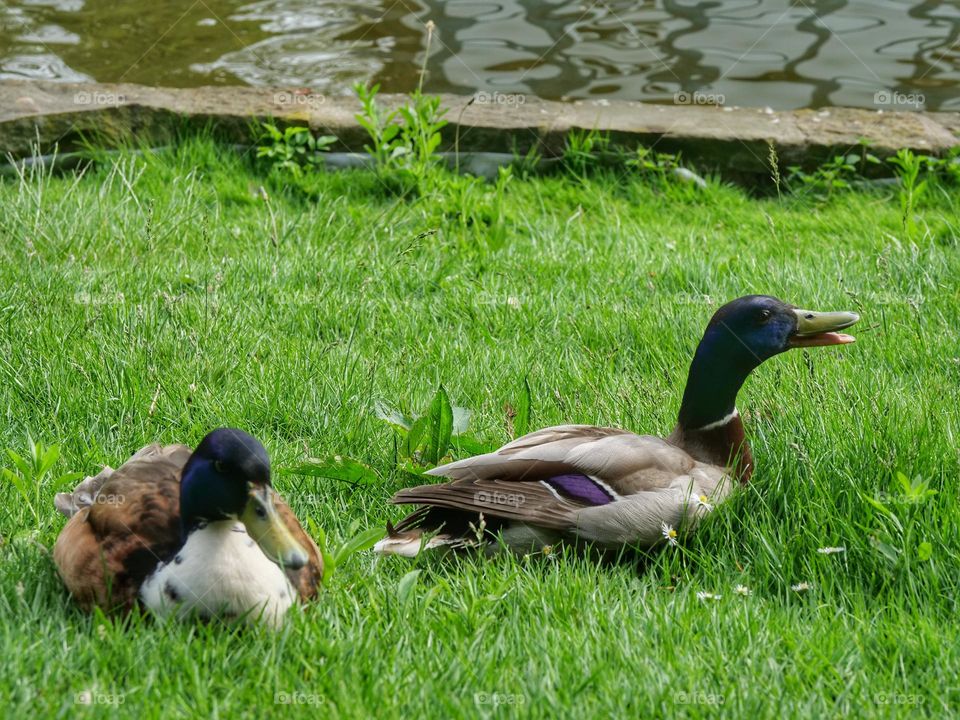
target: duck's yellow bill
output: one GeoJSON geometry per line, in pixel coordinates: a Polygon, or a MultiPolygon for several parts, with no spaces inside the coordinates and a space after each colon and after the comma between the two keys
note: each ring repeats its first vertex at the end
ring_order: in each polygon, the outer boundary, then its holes
{"type": "Polygon", "coordinates": [[[859,321],[860,317],[857,313],[849,312],[818,312],[800,309],[794,309],[797,319],[797,330],[788,342],[791,348],[848,344],[855,341],[855,337],[837,331],[851,326],[859,321]]]}
{"type": "Polygon", "coordinates": [[[268,485],[253,487],[250,492],[249,500],[240,518],[252,539],[256,542],[267,556],[284,568],[297,569],[304,567],[310,559],[307,552],[296,540],[284,522],[277,509],[274,500],[275,491],[268,485]]]}

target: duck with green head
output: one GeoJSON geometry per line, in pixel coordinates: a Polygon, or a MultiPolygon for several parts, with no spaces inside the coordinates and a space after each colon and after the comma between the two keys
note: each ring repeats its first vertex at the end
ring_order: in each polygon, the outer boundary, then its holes
{"type": "Polygon", "coordinates": [[[750,373],[768,359],[790,349],[848,344],[855,338],[840,332],[860,319],[852,312],[816,312],[803,310],[770,296],[750,295],[731,301],[715,312],[693,356],[675,430],[665,439],[614,428],[579,425],[555,426],[523,436],[496,451],[435,468],[426,473],[448,481],[400,490],[392,502],[421,506],[394,526],[376,547],[377,552],[413,556],[423,549],[501,543],[523,553],[563,541],[587,541],[611,550],[626,546],[651,548],[690,530],[740,483],[748,482],[753,471],[753,460],[736,405],[737,394],[750,373]]]}
{"type": "Polygon", "coordinates": [[[292,512],[272,487],[269,458],[261,442],[241,430],[222,428],[209,433],[193,452],[184,445],[147,445],[116,470],[107,468],[94,478],[88,478],[72,493],[62,493],[55,498],[58,509],[70,518],[54,547],[54,558],[64,582],[74,598],[84,607],[131,608],[138,602],[159,615],[244,618],[276,625],[297,599],[306,600],[316,595],[323,572],[321,555],[292,512]]]}

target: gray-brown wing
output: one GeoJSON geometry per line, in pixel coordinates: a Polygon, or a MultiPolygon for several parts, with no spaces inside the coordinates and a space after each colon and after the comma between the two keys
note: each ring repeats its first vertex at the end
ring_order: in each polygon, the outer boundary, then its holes
{"type": "MultiPolygon", "coordinates": [[[[179,484],[182,469],[190,455],[190,449],[182,445],[166,446],[152,445],[144,448],[106,478],[92,498],[73,501],[79,508],[61,532],[54,548],[54,560],[67,588],[82,607],[89,608],[95,605],[108,609],[117,607],[128,608],[135,603],[140,585],[159,563],[175,552],[180,543],[179,484]]],[[[90,488],[82,483],[75,492],[88,492],[90,488]]]]}
{"type": "Polygon", "coordinates": [[[606,504],[638,492],[650,491],[668,487],[695,466],[695,461],[680,449],[659,438],[636,435],[619,429],[569,424],[537,431],[512,442],[495,452],[466,459],[433,469],[427,475],[449,478],[450,482],[400,490],[392,500],[399,504],[421,504],[479,513],[556,529],[567,529],[576,524],[577,513],[585,508],[606,504]]]}
{"type": "Polygon", "coordinates": [[[547,479],[563,473],[578,473],[598,479],[620,496],[668,485],[677,476],[687,474],[697,462],[681,449],[658,437],[638,435],[618,429],[579,425],[566,425],[541,430],[518,439],[494,452],[469,458],[430,470],[427,474],[453,479],[496,480],[511,482],[547,479]]]}
{"type": "Polygon", "coordinates": [[[575,511],[582,506],[573,501],[563,498],[539,481],[509,481],[493,479],[486,480],[466,478],[446,483],[427,485],[403,489],[394,495],[392,502],[396,504],[417,504],[465,511],[503,519],[524,522],[547,528],[566,529],[572,525],[575,511]]]}

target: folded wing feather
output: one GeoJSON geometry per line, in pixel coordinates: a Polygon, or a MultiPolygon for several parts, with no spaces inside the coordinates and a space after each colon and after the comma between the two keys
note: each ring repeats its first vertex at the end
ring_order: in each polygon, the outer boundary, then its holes
{"type": "Polygon", "coordinates": [[[697,463],[686,452],[658,437],[638,435],[618,429],[578,425],[566,425],[541,430],[518,439],[492,453],[469,458],[430,470],[427,474],[455,479],[498,480],[515,482],[545,479],[563,473],[575,472],[600,479],[620,496],[669,484],[677,476],[687,474],[697,463]]]}
{"type": "Polygon", "coordinates": [[[620,429],[579,425],[568,425],[544,429],[517,439],[494,452],[458,461],[429,471],[428,475],[450,478],[449,482],[400,490],[393,499],[394,503],[426,505],[476,513],[550,529],[570,531],[583,538],[599,542],[653,544],[661,538],[661,522],[679,525],[686,518],[696,521],[696,508],[690,508],[690,499],[705,494],[716,500],[715,492],[723,493],[724,470],[697,462],[681,449],[660,438],[634,434],[620,429]],[[562,494],[571,473],[581,475],[584,482],[593,481],[609,495],[595,494],[600,500],[590,501],[591,493],[562,494]]]}

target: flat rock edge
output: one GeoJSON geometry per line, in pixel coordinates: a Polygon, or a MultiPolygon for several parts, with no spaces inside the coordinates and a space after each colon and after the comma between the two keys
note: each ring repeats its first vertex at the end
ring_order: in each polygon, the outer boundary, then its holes
{"type": "MultiPolygon", "coordinates": [[[[464,152],[537,152],[545,157],[559,156],[571,129],[608,131],[613,144],[630,147],[642,144],[666,152],[680,152],[691,165],[728,174],[771,174],[770,146],[774,148],[781,171],[792,164],[811,169],[839,154],[857,152],[865,143],[873,154],[884,159],[902,148],[941,157],[960,144],[960,112],[912,112],[834,107],[820,110],[775,111],[770,109],[689,105],[660,105],[618,100],[549,101],[522,95],[479,93],[473,96],[440,95],[449,124],[443,129],[443,149],[464,152]]],[[[106,147],[134,141],[140,145],[161,145],[191,129],[210,129],[229,141],[250,143],[252,122],[272,119],[280,125],[307,125],[317,133],[337,136],[336,150],[360,152],[369,139],[355,117],[361,106],[355,97],[319,95],[302,88],[207,87],[183,89],[146,87],[141,85],[0,80],[0,153],[15,158],[29,157],[38,146],[41,154],[75,149],[84,137],[106,147]]],[[[377,100],[389,108],[407,101],[404,95],[381,95],[377,100]]]]}

